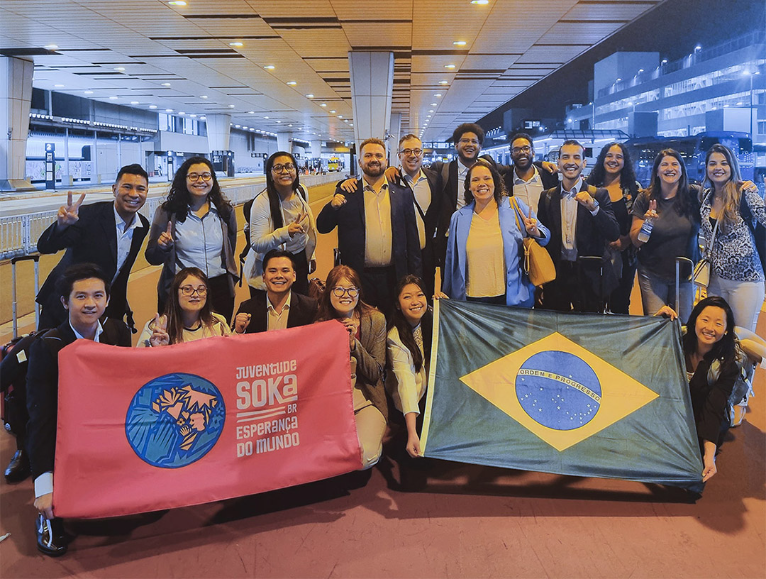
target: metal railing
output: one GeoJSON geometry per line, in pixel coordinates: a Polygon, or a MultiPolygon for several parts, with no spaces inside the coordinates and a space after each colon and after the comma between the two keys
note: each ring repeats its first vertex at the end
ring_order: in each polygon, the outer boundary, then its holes
{"type": "MultiPolygon", "coordinates": [[[[4,260],[36,253],[36,243],[40,236],[56,219],[57,209],[30,213],[5,217],[0,217],[0,260],[4,260]]],[[[264,181],[238,185],[233,183],[229,184],[224,180],[221,184],[226,195],[235,206],[240,205],[251,199],[265,187],[264,181]]],[[[324,175],[301,175],[301,183],[307,187],[311,187],[337,181],[343,179],[343,174],[337,173],[329,173],[324,175]]],[[[165,192],[149,197],[140,212],[151,221],[158,206],[164,201],[165,192]]]]}

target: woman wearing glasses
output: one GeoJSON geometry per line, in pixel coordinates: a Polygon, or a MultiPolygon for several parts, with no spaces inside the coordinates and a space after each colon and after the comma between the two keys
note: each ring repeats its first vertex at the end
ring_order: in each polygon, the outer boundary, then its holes
{"type": "Polygon", "coordinates": [[[145,325],[136,347],[155,347],[192,341],[213,336],[225,336],[231,333],[226,320],[219,314],[212,312],[208,295],[208,279],[200,269],[192,267],[183,269],[174,277],[163,316],[157,315],[145,325]]]}
{"type": "Polygon", "coordinates": [[[326,280],[326,289],[320,300],[316,321],[337,320],[344,324],[349,333],[349,344],[351,360],[351,374],[354,385],[353,398],[356,426],[362,452],[363,469],[368,469],[378,462],[382,452],[382,440],[386,429],[388,410],[383,381],[384,369],[386,362],[386,320],[380,312],[362,301],[361,290],[361,281],[357,273],[347,266],[339,265],[330,270],[326,280]]]}
{"type": "Polygon", "coordinates": [[[248,254],[244,268],[250,287],[265,292],[265,287],[262,276],[264,254],[273,249],[283,249],[293,254],[296,271],[296,280],[293,286],[293,290],[305,295],[308,291],[308,276],[315,268],[315,258],[314,253],[317,237],[315,221],[309,206],[307,190],[300,183],[295,158],[288,152],[276,152],[268,158],[265,168],[267,188],[254,198],[250,214],[250,243],[253,251],[248,254]]]}
{"type": "Polygon", "coordinates": [[[204,157],[194,157],[185,161],[175,175],[166,201],[156,209],[145,256],[148,262],[153,265],[164,264],[158,285],[158,311],[163,311],[170,287],[176,273],[187,267],[195,267],[203,271],[209,280],[208,288],[211,308],[228,320],[232,318],[234,303],[234,284],[237,277],[237,270],[234,254],[236,243],[237,227],[235,211],[220,189],[212,163],[204,157]]]}

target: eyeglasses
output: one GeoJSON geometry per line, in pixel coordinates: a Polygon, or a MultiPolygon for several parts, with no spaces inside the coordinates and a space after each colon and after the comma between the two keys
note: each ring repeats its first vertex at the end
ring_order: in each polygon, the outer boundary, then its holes
{"type": "Polygon", "coordinates": [[[201,297],[206,295],[208,290],[206,286],[200,286],[196,288],[190,285],[186,285],[179,288],[184,296],[190,296],[196,293],[201,297]]]}
{"type": "Polygon", "coordinates": [[[460,144],[467,145],[478,145],[480,144],[478,140],[476,139],[472,139],[462,138],[458,141],[460,144]]]}
{"type": "Polygon", "coordinates": [[[191,173],[187,174],[187,179],[191,181],[191,182],[195,182],[201,179],[206,182],[210,181],[212,178],[212,174],[208,172],[209,173],[196,174],[198,173],[191,173]]]}
{"type": "Polygon", "coordinates": [[[419,157],[423,154],[423,150],[421,149],[404,149],[400,151],[400,154],[402,154],[406,156],[414,155],[419,157]]]}
{"type": "Polygon", "coordinates": [[[287,163],[285,164],[277,164],[272,166],[272,171],[275,173],[280,173],[284,171],[289,172],[295,171],[296,168],[294,164],[287,163]]]}
{"type": "Polygon", "coordinates": [[[354,287],[346,288],[341,287],[337,286],[332,288],[332,292],[335,297],[340,298],[347,294],[350,298],[354,298],[358,297],[360,291],[359,288],[354,287]]]}
{"type": "Polygon", "coordinates": [[[525,146],[519,147],[515,147],[511,149],[512,154],[524,153],[528,153],[532,150],[531,146],[527,145],[525,146]]]}

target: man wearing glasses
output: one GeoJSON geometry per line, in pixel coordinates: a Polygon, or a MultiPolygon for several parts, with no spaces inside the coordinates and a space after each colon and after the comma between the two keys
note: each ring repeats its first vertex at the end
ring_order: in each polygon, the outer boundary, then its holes
{"type": "Polygon", "coordinates": [[[106,201],[81,206],[85,198],[84,192],[75,203],[72,192],[68,192],[66,205],[59,209],[56,222],[43,232],[37,243],[37,250],[43,254],[53,254],[63,249],[67,250],[60,262],[51,272],[37,295],[37,302],[43,306],[38,329],[58,327],[68,317],[55,290],[55,284],[68,266],[84,263],[95,263],[111,280],[111,296],[106,312],[106,317],[122,321],[127,313],[129,326],[133,327],[132,314],[127,303],[127,283],[130,272],[143,241],[149,230],[149,221],[137,211],[145,204],[148,191],[148,175],[141,165],[133,164],[121,168],[112,187],[114,202],[106,201]]]}
{"type": "Polygon", "coordinates": [[[321,233],[328,233],[337,227],[340,262],[354,269],[362,279],[363,300],[387,314],[394,303],[393,291],[398,279],[407,274],[422,276],[420,246],[413,207],[414,199],[411,191],[386,179],[385,172],[387,165],[385,143],[379,139],[372,138],[364,141],[359,150],[359,165],[363,173],[363,178],[352,193],[347,193],[339,186],[330,202],[325,205],[317,219],[317,230],[321,233]]]}
{"type": "Polygon", "coordinates": [[[288,251],[280,249],[274,249],[267,252],[263,260],[263,280],[266,287],[266,293],[257,292],[252,298],[241,303],[235,318],[233,331],[238,334],[262,332],[308,325],[313,323],[317,310],[317,300],[292,291],[291,289],[296,280],[296,273],[293,254],[288,251]]]}
{"type": "Polygon", "coordinates": [[[525,204],[536,212],[540,197],[543,191],[557,186],[558,182],[557,175],[545,170],[540,170],[533,164],[535,152],[532,138],[527,133],[516,133],[511,140],[510,150],[513,163],[513,170],[506,173],[505,182],[509,194],[523,200],[525,204]]]}

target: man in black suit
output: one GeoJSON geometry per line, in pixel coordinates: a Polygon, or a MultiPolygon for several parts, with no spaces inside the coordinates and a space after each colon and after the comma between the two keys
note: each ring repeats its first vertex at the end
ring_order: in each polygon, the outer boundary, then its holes
{"type": "Polygon", "coordinates": [[[510,147],[511,158],[513,162],[512,170],[506,172],[504,178],[506,188],[510,196],[514,196],[523,201],[527,206],[536,211],[539,204],[539,199],[543,192],[558,185],[558,175],[539,168],[534,164],[535,151],[532,137],[525,133],[517,133],[512,137],[510,147]]]}
{"type": "Polygon", "coordinates": [[[106,316],[120,321],[128,314],[128,323],[132,328],[132,317],[127,300],[127,285],[130,272],[143,241],[149,230],[149,221],[137,211],[144,205],[148,191],[148,175],[140,165],[134,164],[121,168],[113,186],[114,202],[100,202],[81,207],[85,193],[75,203],[69,191],[67,204],[59,209],[56,223],[52,224],[40,237],[37,244],[38,251],[43,254],[53,254],[63,249],[67,250],[60,262],[49,275],[37,296],[37,302],[42,305],[39,328],[54,328],[66,320],[66,313],[62,307],[55,289],[55,284],[68,266],[81,263],[93,263],[99,266],[109,278],[112,286],[112,293],[106,316]]]}
{"type": "Polygon", "coordinates": [[[296,274],[293,254],[285,250],[275,249],[266,253],[263,262],[263,279],[266,286],[266,293],[259,292],[253,297],[241,303],[235,318],[234,331],[239,334],[254,333],[301,326],[313,323],[317,310],[317,303],[315,299],[290,291],[296,280],[296,274]]]}
{"type": "Polygon", "coordinates": [[[563,177],[560,184],[544,192],[540,199],[538,209],[538,219],[550,230],[551,238],[546,247],[556,267],[556,279],[542,287],[542,308],[563,311],[598,312],[603,308],[603,297],[609,295],[616,280],[609,279],[614,269],[603,261],[605,243],[619,238],[619,227],[613,212],[607,190],[588,186],[580,175],[586,164],[583,145],[574,140],[568,140],[561,145],[558,165],[563,177]],[[595,256],[602,258],[595,263],[578,259],[587,256],[595,256]]]}
{"type": "Polygon", "coordinates": [[[35,506],[38,510],[37,533],[37,547],[43,553],[50,556],[63,555],[67,549],[61,519],[54,518],[53,492],[57,423],[58,385],[58,353],[62,348],[78,339],[87,339],[102,343],[127,347],[131,346],[130,332],[122,321],[107,319],[103,325],[98,321],[108,306],[110,285],[108,276],[94,264],[83,263],[69,267],[57,281],[58,295],[63,307],[68,313],[68,319],[54,329],[48,331],[32,343],[27,376],[27,402],[29,417],[27,428],[28,449],[35,490],[35,506]]]}
{"type": "Polygon", "coordinates": [[[341,263],[354,269],[362,279],[363,299],[368,303],[381,309],[384,313],[390,311],[394,301],[393,291],[398,279],[409,273],[422,277],[420,248],[416,223],[413,209],[414,199],[411,191],[387,180],[384,174],[387,165],[385,145],[381,139],[364,140],[359,149],[359,165],[363,173],[363,179],[358,183],[355,193],[344,193],[339,186],[330,202],[326,204],[317,218],[317,230],[321,233],[328,233],[338,227],[338,245],[341,263]]]}

